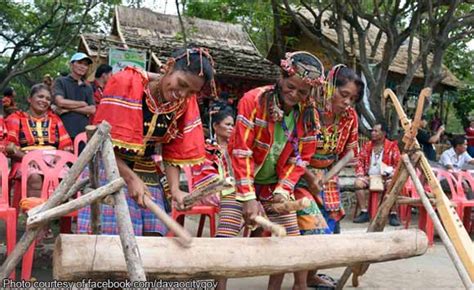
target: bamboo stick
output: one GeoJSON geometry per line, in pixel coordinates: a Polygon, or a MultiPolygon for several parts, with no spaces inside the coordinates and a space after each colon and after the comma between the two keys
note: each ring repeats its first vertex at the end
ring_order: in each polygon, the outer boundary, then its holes
{"type": "Polygon", "coordinates": [[[151,198],[145,195],[144,200],[145,202],[145,206],[153,212],[168,228],[171,231],[178,237],[177,241],[184,247],[189,247],[192,241],[192,236],[177,222],[173,219],[164,211],[157,205],[153,201],[151,198]]]}

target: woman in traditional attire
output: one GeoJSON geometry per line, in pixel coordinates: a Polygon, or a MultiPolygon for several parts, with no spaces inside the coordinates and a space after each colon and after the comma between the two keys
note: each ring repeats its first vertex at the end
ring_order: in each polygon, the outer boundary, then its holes
{"type": "MultiPolygon", "coordinates": [[[[72,151],[73,147],[72,142],[60,118],[50,110],[51,100],[51,95],[48,87],[43,84],[37,84],[32,87],[28,98],[29,108],[27,112],[15,111],[6,118],[5,122],[8,133],[7,138],[8,145],[6,149],[8,156],[12,159],[13,163],[10,177],[17,180],[22,176],[19,170],[22,158],[30,151],[35,150],[57,150],[72,151]]],[[[31,162],[28,169],[27,196],[37,198],[41,197],[41,192],[43,181],[42,172],[35,162],[31,162]]],[[[45,163],[52,166],[55,161],[53,156],[45,154],[43,158],[45,163]]],[[[66,171],[66,167],[61,174],[64,175],[66,171]]],[[[28,205],[25,210],[31,208],[28,205]]],[[[37,203],[33,202],[32,206],[37,203]]]]}
{"type": "MultiPolygon", "coordinates": [[[[314,106],[314,97],[323,82],[323,75],[324,69],[319,59],[306,52],[295,52],[287,54],[281,65],[282,75],[275,85],[260,87],[247,92],[239,102],[237,121],[229,146],[233,169],[236,181],[236,199],[242,203],[243,217],[248,225],[254,225],[254,218],[260,214],[266,214],[270,220],[284,226],[289,236],[298,236],[299,232],[295,212],[285,213],[279,213],[272,210],[272,203],[288,201],[293,198],[293,190],[296,183],[304,172],[307,163],[315,150],[315,136],[319,126],[319,121],[314,106]],[[259,206],[258,201],[262,203],[263,209],[259,206]]],[[[306,289],[306,271],[295,273],[295,280],[294,289],[306,289]]],[[[284,274],[270,275],[268,289],[280,289],[284,274]]]]}
{"type": "MultiPolygon", "coordinates": [[[[343,65],[338,65],[332,68],[328,76],[324,93],[317,103],[317,107],[321,123],[321,129],[317,136],[317,146],[303,177],[298,184],[295,193],[297,200],[307,196],[312,202],[311,206],[306,209],[297,212],[299,228],[302,234],[324,234],[340,232],[339,221],[344,217],[345,213],[341,203],[341,194],[339,190],[337,174],[324,185],[320,184],[323,176],[337,161],[345,156],[348,152],[353,151],[356,157],[358,152],[358,119],[357,114],[353,106],[363,97],[364,84],[354,71],[343,65]]],[[[323,286],[329,286],[327,282],[316,276],[314,271],[310,271],[308,277],[308,286],[316,284],[323,284],[323,286]]]]}
{"type": "MultiPolygon", "coordinates": [[[[179,189],[179,179],[180,167],[203,163],[205,158],[204,136],[196,98],[206,83],[213,83],[213,60],[206,50],[199,48],[190,48],[176,50],[164,68],[164,74],[152,82],[146,73],[136,68],[128,67],[112,76],[104,90],[104,96],[93,122],[97,124],[104,120],[112,124],[111,135],[120,176],[126,181],[127,200],[134,229],[135,235],[165,235],[168,229],[152,212],[144,207],[144,194],[149,195],[158,206],[165,209],[166,201],[155,163],[152,157],[156,152],[161,152],[170,192],[178,207],[183,207],[183,197],[187,194],[179,189]]],[[[102,205],[102,233],[107,234],[118,234],[113,207],[102,205]]],[[[90,209],[86,208],[79,213],[78,233],[91,233],[90,220],[90,209]]],[[[101,180],[105,174],[101,169],[101,180]]]]}

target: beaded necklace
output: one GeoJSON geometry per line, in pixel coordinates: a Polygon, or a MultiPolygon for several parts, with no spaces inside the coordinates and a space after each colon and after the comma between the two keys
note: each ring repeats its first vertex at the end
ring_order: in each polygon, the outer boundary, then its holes
{"type": "Polygon", "coordinates": [[[339,114],[336,114],[334,118],[333,124],[326,124],[325,119],[324,121],[324,115],[328,116],[329,117],[328,115],[333,114],[330,112],[320,112],[320,115],[323,116],[321,119],[324,123],[321,129],[321,134],[323,145],[322,147],[325,152],[333,152],[336,150],[338,141],[339,133],[338,127],[339,121],[339,114]],[[331,133],[331,128],[333,129],[331,133]]]}

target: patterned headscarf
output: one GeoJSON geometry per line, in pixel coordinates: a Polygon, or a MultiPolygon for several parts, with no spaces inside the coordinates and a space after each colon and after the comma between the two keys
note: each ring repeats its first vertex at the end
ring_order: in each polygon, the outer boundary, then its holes
{"type": "Polygon", "coordinates": [[[334,95],[336,89],[336,85],[337,79],[340,69],[346,67],[346,65],[342,64],[338,64],[334,66],[333,66],[329,72],[328,75],[324,89],[324,93],[318,98],[316,99],[317,105],[318,110],[320,110],[328,112],[332,111],[331,102],[331,100],[334,95]]]}

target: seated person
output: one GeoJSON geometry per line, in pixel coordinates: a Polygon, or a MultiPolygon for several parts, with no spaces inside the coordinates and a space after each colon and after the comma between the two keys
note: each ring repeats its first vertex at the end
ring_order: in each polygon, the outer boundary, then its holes
{"type": "MultiPolygon", "coordinates": [[[[440,164],[446,169],[455,175],[459,171],[464,169],[467,165],[474,165],[474,159],[467,152],[467,139],[463,136],[456,136],[451,140],[452,147],[441,154],[440,160],[440,164]]],[[[463,186],[465,194],[468,199],[473,199],[472,190],[467,183],[463,182],[463,186]]],[[[444,192],[450,193],[449,186],[445,180],[439,180],[444,192]]]]}
{"type": "MultiPolygon", "coordinates": [[[[5,121],[8,132],[7,141],[9,143],[6,150],[9,156],[13,161],[12,170],[10,174],[10,178],[20,178],[21,174],[19,168],[20,168],[21,160],[26,153],[33,150],[58,150],[72,151],[73,147],[72,142],[60,118],[50,110],[51,100],[51,94],[48,87],[44,84],[36,84],[32,88],[28,98],[29,110],[26,112],[17,111],[11,114],[5,121]]],[[[27,196],[39,198],[41,195],[42,181],[43,183],[42,173],[37,164],[33,162],[29,165],[28,179],[27,196]]],[[[53,166],[55,161],[52,155],[44,155],[44,161],[49,165],[53,166]]]]}
{"type": "MultiPolygon", "coordinates": [[[[387,130],[386,125],[382,123],[378,123],[373,126],[371,133],[371,140],[364,145],[359,155],[356,170],[356,177],[355,184],[357,200],[361,208],[361,213],[354,219],[353,223],[363,223],[368,222],[370,218],[367,210],[368,204],[365,193],[369,187],[369,176],[374,175],[380,175],[384,177],[384,188],[386,189],[391,180],[394,170],[400,159],[400,153],[396,141],[391,141],[386,138],[387,130]]],[[[393,207],[389,217],[389,224],[393,226],[399,226],[400,224],[396,211],[396,207],[393,207]]]]}

